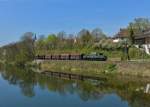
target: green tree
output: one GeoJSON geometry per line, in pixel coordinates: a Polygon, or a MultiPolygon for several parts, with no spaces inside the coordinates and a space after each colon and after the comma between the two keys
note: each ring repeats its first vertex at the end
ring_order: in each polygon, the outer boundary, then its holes
{"type": "Polygon", "coordinates": [[[83,29],[78,33],[78,37],[79,37],[81,41],[83,46],[88,46],[92,45],[94,39],[90,32],[88,30],[84,29],[83,29]]]}
{"type": "Polygon", "coordinates": [[[64,31],[62,31],[57,34],[58,42],[57,48],[62,50],[63,49],[65,48],[65,44],[66,34],[64,31]]]}
{"type": "Polygon", "coordinates": [[[36,42],[36,54],[40,54],[39,50],[40,51],[46,50],[46,46],[45,37],[44,35],[40,35],[37,41],[36,42]]]}
{"type": "Polygon", "coordinates": [[[134,40],[135,36],[134,33],[135,35],[134,30],[132,24],[130,24],[129,28],[128,26],[129,34],[129,38],[132,45],[134,44],[134,40]]]}
{"type": "Polygon", "coordinates": [[[3,47],[2,48],[4,51],[5,49],[5,54],[4,56],[6,61],[10,63],[12,63],[12,62],[17,64],[20,65],[25,65],[26,63],[31,61],[34,60],[35,55],[34,44],[35,41],[33,35],[34,37],[34,34],[30,32],[25,33],[23,36],[22,36],[20,41],[15,43],[10,44],[3,47]]]}
{"type": "Polygon", "coordinates": [[[97,28],[95,28],[91,33],[91,34],[94,38],[95,43],[96,42],[99,42],[101,38],[102,39],[107,37],[106,36],[101,29],[97,28]]]}
{"type": "Polygon", "coordinates": [[[141,33],[146,30],[150,28],[150,20],[147,18],[136,18],[134,21],[129,24],[128,28],[130,29],[132,25],[132,28],[134,32],[134,34],[138,34],[141,33]]]}
{"type": "Polygon", "coordinates": [[[51,34],[47,36],[49,37],[46,38],[46,44],[48,48],[48,49],[52,49],[56,48],[58,38],[57,38],[55,34],[51,34]]]}

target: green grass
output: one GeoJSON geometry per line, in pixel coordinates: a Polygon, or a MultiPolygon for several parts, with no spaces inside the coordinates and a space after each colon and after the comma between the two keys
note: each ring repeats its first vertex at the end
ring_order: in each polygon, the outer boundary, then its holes
{"type": "Polygon", "coordinates": [[[94,76],[111,75],[118,75],[116,74],[123,75],[137,76],[146,77],[150,77],[150,62],[144,62],[146,63],[138,62],[113,62],[109,61],[105,62],[91,61],[46,61],[41,63],[41,70],[44,71],[50,71],[65,72],[69,73],[85,75],[94,76]]]}
{"type": "Polygon", "coordinates": [[[47,62],[43,62],[41,65],[42,70],[45,70],[43,71],[48,70],[50,71],[65,72],[78,74],[87,75],[99,76],[103,74],[104,74],[105,70],[106,70],[110,71],[108,65],[111,65],[111,63],[107,63],[106,65],[106,62],[90,61],[45,61],[47,62]]]}

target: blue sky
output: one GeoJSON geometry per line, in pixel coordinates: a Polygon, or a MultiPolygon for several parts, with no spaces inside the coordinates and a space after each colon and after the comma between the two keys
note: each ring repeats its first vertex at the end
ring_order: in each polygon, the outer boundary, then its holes
{"type": "Polygon", "coordinates": [[[124,27],[135,18],[138,17],[144,17],[149,18],[150,16],[150,0],[0,0],[0,45],[2,45],[6,44],[10,42],[19,40],[22,34],[29,31],[34,32],[40,35],[40,34],[44,34],[46,35],[50,33],[53,33],[61,31],[65,31],[69,33],[73,33],[77,32],[83,28],[90,29],[96,28],[98,27],[102,29],[106,34],[111,35],[115,34],[120,28],[120,27],[124,27]]]}

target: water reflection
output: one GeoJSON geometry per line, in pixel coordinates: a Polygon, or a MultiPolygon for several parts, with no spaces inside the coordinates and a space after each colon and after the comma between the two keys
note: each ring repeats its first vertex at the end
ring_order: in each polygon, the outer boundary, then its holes
{"type": "MultiPolygon", "coordinates": [[[[73,95],[77,95],[81,100],[86,102],[88,101],[92,101],[101,100],[106,95],[112,94],[116,94],[118,96],[123,100],[121,101],[127,101],[131,107],[150,107],[150,95],[143,92],[145,91],[140,88],[147,85],[147,82],[142,82],[123,79],[119,79],[119,80],[115,78],[108,79],[107,81],[99,81],[85,80],[87,81],[70,80],[54,78],[47,77],[47,76],[32,72],[31,69],[25,68],[18,68],[9,66],[5,66],[4,68],[0,65],[1,76],[3,79],[7,81],[11,84],[19,87],[23,95],[27,97],[32,98],[37,94],[35,90],[36,87],[38,87],[42,90],[49,90],[49,92],[52,92],[57,93],[62,96],[73,95]]],[[[147,89],[149,93],[149,85],[148,85],[146,91],[147,89]]]]}
{"type": "Polygon", "coordinates": [[[145,91],[146,94],[150,94],[150,84],[147,84],[145,91]]]}

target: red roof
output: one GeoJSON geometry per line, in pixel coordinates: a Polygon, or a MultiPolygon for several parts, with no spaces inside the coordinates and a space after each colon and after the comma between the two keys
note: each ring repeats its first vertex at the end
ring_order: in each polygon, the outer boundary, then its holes
{"type": "Polygon", "coordinates": [[[120,30],[115,36],[115,38],[127,38],[129,34],[129,33],[128,29],[120,29],[120,30]]]}

